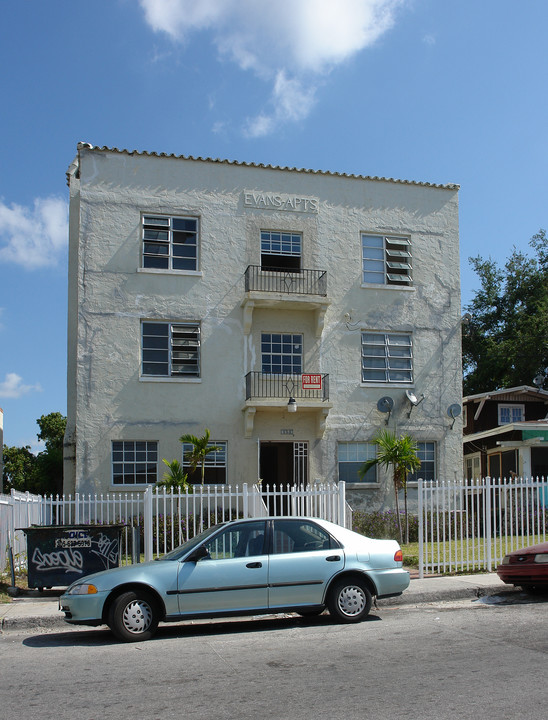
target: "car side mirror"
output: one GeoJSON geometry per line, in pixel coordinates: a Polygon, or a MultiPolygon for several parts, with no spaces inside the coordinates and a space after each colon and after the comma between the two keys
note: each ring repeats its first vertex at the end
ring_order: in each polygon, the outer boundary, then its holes
{"type": "Polygon", "coordinates": [[[185,558],[185,562],[187,561],[192,562],[196,562],[201,559],[209,556],[209,552],[205,546],[206,545],[200,545],[191,552],[190,555],[185,558]]]}

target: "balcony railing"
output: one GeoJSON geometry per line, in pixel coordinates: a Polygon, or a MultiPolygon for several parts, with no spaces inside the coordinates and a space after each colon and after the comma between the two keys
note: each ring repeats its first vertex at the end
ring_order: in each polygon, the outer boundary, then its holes
{"type": "Polygon", "coordinates": [[[251,371],[245,376],[246,386],[246,400],[259,399],[308,399],[324,401],[329,400],[329,374],[275,374],[256,372],[251,371]]]}
{"type": "Polygon", "coordinates": [[[286,269],[263,269],[259,266],[249,265],[245,272],[245,291],[274,292],[288,294],[299,294],[327,296],[327,271],[303,269],[297,271],[290,271],[286,269]]]}

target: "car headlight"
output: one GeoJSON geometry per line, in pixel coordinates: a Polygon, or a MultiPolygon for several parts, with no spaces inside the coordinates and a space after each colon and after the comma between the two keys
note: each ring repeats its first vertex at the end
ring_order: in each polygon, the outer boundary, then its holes
{"type": "Polygon", "coordinates": [[[548,561],[548,553],[544,553],[540,554],[536,554],[534,558],[534,562],[539,563],[547,563],[548,561]]]}
{"type": "Polygon", "coordinates": [[[510,564],[510,556],[508,555],[504,557],[502,561],[502,565],[506,565],[510,564]]]}
{"type": "Polygon", "coordinates": [[[92,584],[78,584],[70,588],[67,592],[68,595],[80,595],[95,594],[98,592],[96,587],[92,584]]]}

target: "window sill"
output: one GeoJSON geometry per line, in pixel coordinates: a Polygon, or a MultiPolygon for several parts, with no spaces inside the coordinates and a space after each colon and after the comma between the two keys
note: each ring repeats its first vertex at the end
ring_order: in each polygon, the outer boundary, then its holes
{"type": "Polygon", "coordinates": [[[165,275],[184,276],[203,277],[203,271],[179,270],[168,269],[146,268],[137,268],[137,272],[140,273],[156,275],[165,275]]]}
{"type": "Polygon", "coordinates": [[[397,389],[414,389],[414,383],[401,383],[379,382],[373,382],[361,382],[359,387],[366,388],[383,388],[388,389],[392,388],[397,389]]]}
{"type": "Polygon", "coordinates": [[[402,286],[382,284],[380,283],[361,283],[360,287],[368,289],[400,291],[409,292],[415,292],[415,286],[408,286],[402,285],[402,286]]]}
{"type": "Polygon", "coordinates": [[[181,378],[177,377],[157,376],[142,376],[139,378],[139,382],[149,383],[169,383],[198,384],[202,382],[202,378],[181,378]]]}
{"type": "Polygon", "coordinates": [[[355,489],[380,489],[381,485],[377,482],[378,483],[357,482],[359,483],[346,483],[346,488],[354,490],[355,489]]]}

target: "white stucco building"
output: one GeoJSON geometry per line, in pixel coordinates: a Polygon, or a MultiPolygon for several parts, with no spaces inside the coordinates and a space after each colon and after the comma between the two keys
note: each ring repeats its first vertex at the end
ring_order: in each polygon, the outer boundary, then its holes
{"type": "Polygon", "coordinates": [[[355,507],[383,507],[391,504],[390,485],[379,468],[361,483],[355,471],[376,450],[372,440],[381,427],[414,435],[423,458],[422,475],[454,479],[462,473],[462,418],[450,416],[461,403],[458,186],[423,183],[96,147],[81,142],[69,171],[70,213],[68,365],[68,418],[65,453],[65,492],[106,492],[144,489],[163,475],[162,459],[182,459],[181,434],[202,435],[206,427],[220,450],[209,458],[206,483],[279,482],[347,481],[349,502],[355,507]]]}

